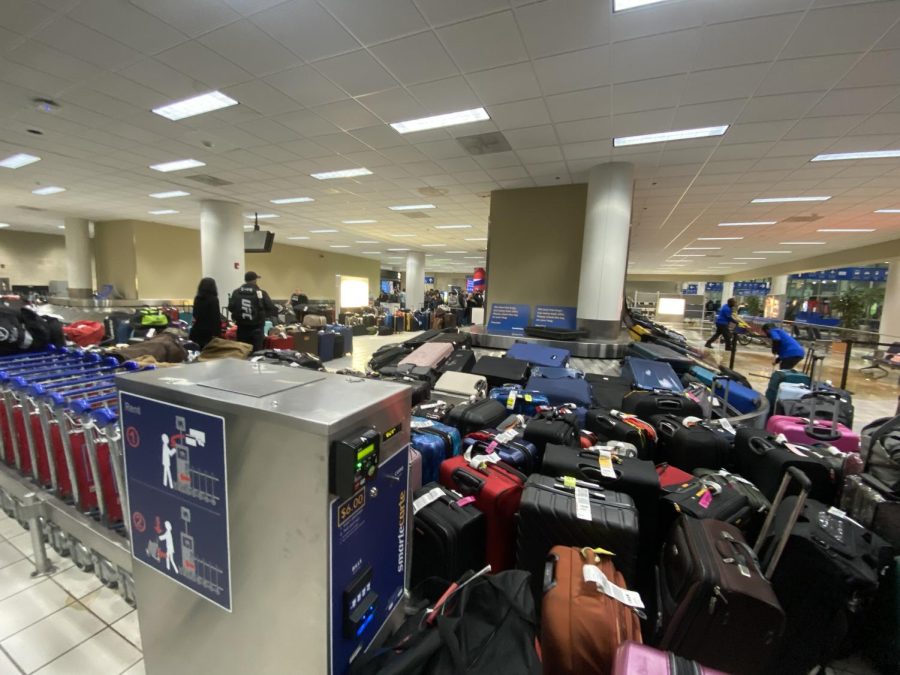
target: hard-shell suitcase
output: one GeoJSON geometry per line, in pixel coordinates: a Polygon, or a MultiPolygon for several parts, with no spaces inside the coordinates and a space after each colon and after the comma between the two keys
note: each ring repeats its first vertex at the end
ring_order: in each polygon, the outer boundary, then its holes
{"type": "Polygon", "coordinates": [[[540,367],[533,367],[531,373],[532,377],[539,377],[549,379],[585,379],[585,373],[575,368],[565,367],[538,366],[540,367]]]}
{"type": "Polygon", "coordinates": [[[303,330],[294,333],[293,338],[294,344],[293,349],[305,353],[318,354],[318,339],[319,335],[318,331],[303,330]]]}
{"type": "Polygon", "coordinates": [[[777,414],[777,411],[779,402],[798,400],[812,391],[808,384],[799,382],[783,382],[779,385],[776,397],[775,408],[777,414]]]}
{"type": "Polygon", "coordinates": [[[661,390],[681,393],[683,389],[683,385],[672,367],[667,363],[632,357],[627,357],[625,361],[626,366],[631,372],[636,388],[647,390],[661,390]]]}
{"type": "Polygon", "coordinates": [[[483,377],[467,373],[449,371],[441,374],[436,383],[434,388],[435,392],[445,393],[468,398],[472,396],[477,397],[484,397],[487,390],[487,380],[483,377]]]}
{"type": "Polygon", "coordinates": [[[414,491],[422,487],[422,456],[420,452],[410,445],[409,452],[409,481],[408,479],[409,490],[414,491]]]}
{"type": "Polygon", "coordinates": [[[568,363],[571,353],[565,349],[546,347],[538,344],[520,343],[516,343],[509,348],[506,353],[507,358],[512,358],[528,362],[531,366],[550,367],[565,367],[568,363]]]}
{"type": "Polygon", "coordinates": [[[629,354],[639,358],[664,362],[669,364],[677,372],[687,372],[694,364],[694,360],[675,350],[668,347],[650,342],[645,342],[633,342],[628,347],[629,354]]]}
{"type": "Polygon", "coordinates": [[[860,449],[860,439],[859,435],[840,423],[836,424],[830,420],[789,417],[776,415],[769,418],[766,425],[766,430],[775,434],[782,434],[791,442],[807,444],[826,443],[834,446],[844,452],[853,452],[858,453],[860,449]]]}
{"type": "Polygon", "coordinates": [[[798,383],[803,384],[809,387],[811,383],[810,377],[804,373],[796,371],[792,370],[775,370],[770,377],[765,396],[770,405],[770,410],[773,410],[777,399],[780,385],[784,382],[798,383]]]}
{"type": "Polygon", "coordinates": [[[414,492],[413,509],[414,513],[412,558],[410,584],[413,589],[429,577],[436,577],[447,580],[456,580],[469,570],[477,571],[485,566],[485,516],[479,511],[471,498],[462,498],[445,487],[433,482],[414,492]]]}
{"type": "Polygon", "coordinates": [[[497,434],[490,431],[472,433],[463,440],[465,451],[468,456],[488,455],[495,454],[502,461],[526,475],[531,474],[540,468],[541,456],[534,444],[522,439],[515,438],[501,441],[497,439],[497,434]]]}
{"type": "Polygon", "coordinates": [[[616,565],[632,586],[637,585],[638,539],[638,514],[633,501],[628,495],[610,491],[588,481],[577,481],[570,487],[556,478],[535,474],[528,477],[519,507],[516,567],[531,572],[532,588],[536,599],[540,599],[542,592],[542,578],[547,555],[554,546],[600,547],[615,554],[616,565]]]}
{"type": "Polygon", "coordinates": [[[330,361],[336,358],[335,348],[338,336],[336,333],[328,331],[323,331],[318,334],[318,357],[324,362],[330,361]]]}
{"type": "Polygon", "coordinates": [[[463,436],[476,431],[494,428],[508,416],[505,406],[496,401],[489,399],[481,399],[473,402],[456,405],[449,413],[446,420],[446,424],[456,427],[463,436]]]}
{"type": "Polygon", "coordinates": [[[423,366],[435,369],[439,368],[453,352],[453,348],[451,344],[427,343],[420,346],[400,361],[399,366],[408,365],[423,366]]]}
{"type": "Polygon", "coordinates": [[[617,651],[611,675],[727,675],[721,671],[709,668],[701,664],[679,656],[671,652],[662,651],[655,648],[632,641],[627,641],[620,645],[617,651]]]}
{"type": "Polygon", "coordinates": [[[739,383],[724,377],[719,377],[714,382],[713,391],[715,395],[724,401],[726,405],[732,407],[740,413],[745,414],[753,412],[759,409],[762,404],[762,395],[751,388],[739,383]]]}
{"type": "Polygon", "coordinates": [[[343,337],[343,349],[336,351],[336,358],[340,358],[353,352],[353,331],[351,327],[340,324],[327,324],[325,329],[337,333],[343,337]]]}
{"type": "Polygon", "coordinates": [[[517,385],[494,387],[488,393],[488,397],[503,404],[509,413],[530,416],[534,416],[537,412],[538,407],[545,407],[550,406],[550,402],[544,394],[538,391],[527,388],[524,389],[517,385]]]}
{"type": "Polygon", "coordinates": [[[476,361],[476,357],[474,352],[468,349],[458,349],[451,355],[439,370],[444,373],[449,372],[470,373],[474,366],[476,361]]]}
{"type": "Polygon", "coordinates": [[[503,386],[505,384],[517,384],[524,385],[528,378],[530,367],[528,363],[517,359],[486,356],[481,356],[477,361],[471,373],[485,377],[491,387],[503,386]]]}
{"type": "Polygon", "coordinates": [[[423,483],[429,483],[438,480],[441,462],[461,453],[462,441],[458,430],[454,428],[426,418],[412,417],[410,422],[411,438],[411,445],[422,454],[422,477],[423,483]]]}
{"type": "Polygon", "coordinates": [[[600,440],[613,440],[624,441],[632,444],[638,449],[639,457],[643,459],[653,459],[656,447],[657,439],[656,432],[650,424],[634,416],[616,411],[599,408],[588,410],[585,421],[585,429],[597,435],[600,440]]]}
{"type": "Polygon", "coordinates": [[[630,392],[625,396],[619,409],[624,412],[634,414],[643,419],[648,420],[655,416],[669,414],[681,416],[703,417],[703,410],[699,403],[681,393],[673,393],[666,391],[642,391],[638,390],[630,392]]]}
{"type": "Polygon", "coordinates": [[[584,378],[591,384],[593,397],[598,407],[609,409],[621,409],[624,397],[632,390],[634,381],[629,370],[625,368],[620,376],[614,376],[587,374],[584,378]]]}
{"type": "Polygon", "coordinates": [[[550,378],[531,375],[525,388],[539,391],[544,394],[552,405],[563,405],[571,403],[579,407],[590,408],[593,402],[593,391],[590,383],[583,379],[561,378],[550,378]]]}
{"type": "Polygon", "coordinates": [[[651,422],[657,431],[657,461],[665,461],[685,471],[690,472],[697,468],[721,469],[733,467],[734,434],[715,424],[707,422],[700,422],[686,426],[680,416],[667,414],[651,417],[651,422]]]}
{"type": "Polygon", "coordinates": [[[505,464],[487,462],[476,468],[472,467],[462,455],[443,462],[440,471],[440,483],[466,496],[475,496],[475,506],[485,515],[486,529],[486,560],[494,573],[512,568],[515,562],[515,516],[521,501],[525,477],[519,472],[505,464]]]}
{"type": "Polygon", "coordinates": [[[605,578],[608,582],[623,590],[627,589],[625,580],[614,564],[616,557],[601,556],[589,548],[554,546],[549,553],[542,575],[543,594],[541,620],[541,640],[543,671],[546,675],[609,675],[619,645],[625,641],[642,639],[639,617],[632,606],[641,602],[633,593],[621,593],[619,600],[600,590],[597,580],[605,578]],[[596,574],[587,579],[585,569],[589,566],[597,570],[596,574]],[[622,599],[630,600],[630,604],[623,603],[622,599]]]}

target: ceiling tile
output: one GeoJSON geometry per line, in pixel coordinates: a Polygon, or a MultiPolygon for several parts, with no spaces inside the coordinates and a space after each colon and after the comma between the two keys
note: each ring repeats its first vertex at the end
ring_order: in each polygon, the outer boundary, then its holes
{"type": "Polygon", "coordinates": [[[159,97],[155,106],[164,104],[163,96],[167,96],[177,100],[191,96],[196,94],[195,81],[190,77],[153,58],[147,58],[120,71],[120,74],[134,81],[159,93],[159,97]]]}
{"type": "Polygon", "coordinates": [[[35,39],[56,49],[102,68],[119,68],[135,62],[141,58],[140,53],[123,44],[68,18],[57,18],[34,34],[35,39]]]}
{"type": "Polygon", "coordinates": [[[374,44],[426,29],[427,25],[411,0],[380,0],[376,2],[360,2],[356,0],[322,0],[322,4],[328,9],[364,44],[374,44]]]}
{"type": "Polygon", "coordinates": [[[819,116],[833,116],[875,113],[898,95],[896,87],[871,87],[869,88],[837,89],[831,91],[810,111],[810,115],[819,116]]]}
{"type": "Polygon", "coordinates": [[[541,147],[517,150],[517,154],[522,162],[529,165],[551,162],[561,161],[563,157],[561,149],[556,145],[541,147]]]}
{"type": "Polygon", "coordinates": [[[853,135],[883,134],[886,135],[885,144],[894,147],[898,146],[894,141],[900,133],[900,113],[891,112],[889,113],[881,113],[873,115],[852,130],[853,135]]]}
{"type": "Polygon", "coordinates": [[[853,54],[838,55],[780,61],[774,64],[759,89],[758,95],[783,94],[805,91],[827,90],[834,86],[859,58],[853,54]]]}
{"type": "Polygon", "coordinates": [[[740,123],[797,119],[801,117],[815,105],[822,96],[822,92],[809,92],[797,94],[754,97],[748,102],[740,119],[740,123]]]}
{"type": "Polygon", "coordinates": [[[84,0],[67,15],[71,18],[118,41],[126,44],[147,54],[151,54],[173,47],[186,39],[185,35],[155,17],[128,3],[110,3],[105,0],[84,0]]]}
{"type": "Polygon", "coordinates": [[[19,34],[26,35],[31,33],[52,19],[56,10],[62,9],[54,5],[52,9],[28,0],[6,0],[0,7],[0,26],[19,34]]]}
{"type": "Polygon", "coordinates": [[[542,97],[528,100],[491,106],[490,113],[492,118],[502,130],[536,126],[550,123],[550,118],[546,106],[542,97]]]}
{"type": "Polygon", "coordinates": [[[611,65],[615,82],[619,83],[653,78],[687,72],[694,68],[695,55],[698,51],[698,41],[700,34],[698,30],[692,29],[673,33],[669,33],[612,44],[611,65]]]}
{"type": "MultiPolygon", "coordinates": [[[[701,26],[706,22],[709,14],[719,2],[695,2],[682,3],[662,3],[648,10],[626,11],[614,13],[610,22],[613,41],[622,41],[701,26]]],[[[740,0],[729,0],[729,4],[740,3],[740,0]]],[[[767,0],[773,2],[778,2],[781,0],[767,0]]]]}
{"type": "MultiPolygon", "coordinates": [[[[431,159],[445,159],[461,157],[466,155],[466,152],[458,142],[454,140],[443,140],[424,143],[417,143],[415,146],[431,159]]],[[[442,163],[442,168],[446,168],[442,163]]]]}
{"type": "Polygon", "coordinates": [[[429,22],[435,26],[464,20],[490,13],[499,10],[509,8],[508,0],[455,0],[451,3],[444,0],[415,0],[416,4],[429,22]]]}
{"type": "Polygon", "coordinates": [[[331,82],[311,66],[302,65],[266,77],[266,81],[280,91],[306,106],[313,106],[340,100],[347,98],[348,94],[331,82]]]}
{"type": "Polygon", "coordinates": [[[311,111],[302,111],[278,116],[275,119],[286,126],[297,131],[304,136],[311,137],[315,137],[338,132],[340,129],[334,124],[315,113],[311,111]]]}
{"type": "Polygon", "coordinates": [[[298,64],[300,59],[288,49],[281,45],[248,20],[242,20],[216,30],[201,37],[198,41],[212,49],[231,61],[257,76],[263,76],[298,64]]]}
{"type": "Polygon", "coordinates": [[[433,32],[429,31],[376,46],[371,49],[376,58],[380,60],[392,75],[407,85],[444,78],[458,74],[458,70],[433,32]]]}
{"type": "Polygon", "coordinates": [[[330,150],[308,139],[301,139],[281,144],[282,148],[304,159],[313,159],[327,156],[331,154],[330,150]]]}
{"type": "Polygon", "coordinates": [[[608,46],[601,46],[565,54],[534,60],[535,72],[545,94],[550,95],[595,87],[610,83],[610,55],[608,46]]]}
{"type": "Polygon", "coordinates": [[[613,114],[620,114],[676,106],[679,102],[684,86],[685,75],[667,77],[613,85],[612,92],[613,114]]]}
{"type": "Polygon", "coordinates": [[[610,13],[607,4],[593,0],[547,0],[515,9],[515,16],[523,35],[530,57],[535,58],[606,44],[609,40],[609,27],[610,13]]]}
{"type": "MultiPolygon", "coordinates": [[[[359,153],[369,149],[360,141],[346,133],[335,134],[316,137],[316,143],[321,145],[333,151],[341,154],[354,153],[359,153]]],[[[362,163],[359,163],[360,166],[366,166],[362,163]]]]}
{"type": "Polygon", "coordinates": [[[745,104],[744,100],[733,100],[684,106],[679,106],[673,122],[674,128],[679,129],[733,124],[742,110],[745,104]]]}
{"type": "Polygon", "coordinates": [[[562,146],[562,150],[567,160],[585,160],[589,159],[598,162],[611,156],[612,150],[611,144],[607,141],[593,141],[574,144],[567,144],[562,146]]]}
{"type": "Polygon", "coordinates": [[[503,103],[541,96],[541,91],[530,62],[518,64],[472,73],[467,76],[469,82],[484,104],[489,105],[499,103],[503,103]]]}
{"type": "Polygon", "coordinates": [[[770,16],[705,26],[701,31],[694,68],[699,69],[713,68],[751,63],[772,61],[786,41],[803,15],[799,13],[786,15],[770,16]]]}
{"type": "Polygon", "coordinates": [[[481,70],[525,60],[527,55],[512,13],[508,11],[438,29],[439,37],[455,61],[464,72],[481,70]]]}
{"type": "Polygon", "coordinates": [[[330,58],[316,62],[315,67],[324,75],[354,96],[359,96],[396,87],[397,83],[391,75],[364,49],[354,52],[330,58]]]}
{"type": "Polygon", "coordinates": [[[295,100],[285,95],[268,84],[259,80],[253,80],[242,84],[227,88],[224,93],[239,101],[242,106],[247,106],[264,115],[276,115],[296,110],[301,107],[295,100]]]}
{"type": "Polygon", "coordinates": [[[900,5],[895,2],[872,2],[861,5],[836,7],[811,11],[807,13],[782,54],[783,58],[857,52],[864,52],[871,48],[883,34],[886,27],[900,19],[900,5]]]}
{"type": "Polygon", "coordinates": [[[566,144],[607,139],[611,139],[611,120],[607,117],[596,118],[562,123],[556,125],[556,129],[561,143],[566,144]]]}
{"type": "Polygon", "coordinates": [[[255,24],[295,53],[307,60],[320,59],[356,49],[360,46],[358,41],[321,7],[313,0],[292,0],[254,15],[250,18],[255,24]]]}
{"type": "Polygon", "coordinates": [[[768,64],[747,65],[692,72],[686,77],[683,93],[681,99],[682,104],[700,103],[741,98],[747,98],[753,95],[768,70],[768,64]]]}
{"type": "Polygon", "coordinates": [[[215,88],[226,86],[251,79],[251,75],[233,63],[197,42],[190,41],[159,54],[157,58],[171,67],[182,71],[187,75],[215,88]]]}
{"type": "Polygon", "coordinates": [[[674,129],[672,125],[675,111],[674,109],[663,109],[661,110],[647,111],[616,116],[612,119],[613,135],[617,137],[622,136],[635,135],[665,131],[674,129]]]}
{"type": "Polygon", "coordinates": [[[896,50],[873,52],[866,55],[840,83],[840,87],[864,87],[900,84],[900,49],[896,50]]]}
{"type": "Polygon", "coordinates": [[[379,119],[354,100],[345,100],[313,108],[317,114],[333,123],[343,130],[349,130],[363,128],[378,123],[379,119]]]}
{"type": "Polygon", "coordinates": [[[377,125],[353,130],[351,134],[371,147],[378,149],[403,145],[407,144],[406,140],[393,129],[380,123],[377,125]]]}
{"type": "Polygon", "coordinates": [[[840,137],[847,133],[865,119],[865,116],[859,115],[857,116],[823,117],[809,117],[799,120],[791,130],[783,138],[787,140],[809,139],[813,138],[840,137]]]}
{"type": "Polygon", "coordinates": [[[251,15],[283,2],[283,0],[225,0],[226,3],[235,10],[245,16],[251,15]]]}
{"type": "Polygon", "coordinates": [[[548,107],[552,119],[556,122],[561,122],[587,118],[600,115],[611,114],[611,87],[605,86],[580,91],[546,97],[548,107]]]}
{"type": "Polygon", "coordinates": [[[452,77],[428,83],[411,86],[409,90],[417,100],[419,100],[430,113],[439,114],[473,108],[480,105],[480,101],[470,88],[463,77],[452,77]]]}
{"type": "MultiPolygon", "coordinates": [[[[409,120],[425,116],[427,112],[415,99],[402,88],[395,88],[389,90],[356,98],[357,101],[387,123],[409,120]]],[[[391,129],[394,134],[398,133],[391,129]]]]}
{"type": "Polygon", "coordinates": [[[517,150],[551,145],[555,145],[559,142],[553,127],[549,125],[521,129],[505,131],[503,135],[505,136],[513,149],[517,150]]]}
{"type": "Polygon", "coordinates": [[[182,0],[131,0],[131,3],[156,16],[190,37],[194,37],[213,30],[240,18],[240,15],[231,8],[222,0],[204,0],[204,2],[186,2],[182,0]]]}

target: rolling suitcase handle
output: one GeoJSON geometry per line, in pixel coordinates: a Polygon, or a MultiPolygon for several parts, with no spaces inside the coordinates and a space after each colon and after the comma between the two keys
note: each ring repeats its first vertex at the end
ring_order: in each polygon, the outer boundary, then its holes
{"type": "Polygon", "coordinates": [[[791,466],[786,471],[754,547],[754,553],[758,556],[761,550],[763,542],[773,524],[777,510],[784,498],[788,487],[792,479],[796,480],[800,485],[801,490],[796,505],[789,518],[784,532],[781,537],[766,569],[764,576],[769,580],[775,570],[790,536],[805,505],[811,486],[811,481],[799,468],[791,466]]]}
{"type": "Polygon", "coordinates": [[[810,402],[809,420],[805,428],[806,434],[815,440],[830,442],[840,439],[842,435],[838,429],[838,422],[840,411],[841,402],[839,397],[834,399],[834,409],[832,414],[830,427],[824,425],[817,427],[815,423],[817,418],[817,408],[816,404],[817,398],[813,398],[810,402]]]}

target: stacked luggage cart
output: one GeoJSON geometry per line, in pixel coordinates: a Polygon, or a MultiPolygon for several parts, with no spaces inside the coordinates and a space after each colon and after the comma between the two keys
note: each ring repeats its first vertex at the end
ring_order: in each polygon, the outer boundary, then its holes
{"type": "Polygon", "coordinates": [[[44,547],[47,542],[60,556],[70,556],[78,568],[96,574],[106,586],[118,589],[127,601],[134,603],[130,553],[127,542],[128,526],[118,416],[118,402],[114,379],[117,374],[153,368],[64,347],[41,353],[0,357],[0,437],[3,462],[0,466],[0,501],[4,510],[31,532],[37,574],[53,571],[44,547]]]}

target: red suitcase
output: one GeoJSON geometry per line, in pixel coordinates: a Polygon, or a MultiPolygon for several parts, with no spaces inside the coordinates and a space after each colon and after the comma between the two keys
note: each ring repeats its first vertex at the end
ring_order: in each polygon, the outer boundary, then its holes
{"type": "Polygon", "coordinates": [[[486,558],[494,573],[513,568],[515,564],[515,543],[516,531],[515,516],[520,503],[526,476],[506,464],[488,462],[478,468],[471,467],[463,455],[459,455],[443,462],[440,467],[440,483],[467,496],[474,496],[476,507],[486,515],[486,558]]]}
{"type": "Polygon", "coordinates": [[[286,337],[267,336],[264,341],[264,345],[265,349],[277,349],[294,350],[294,336],[286,337]]]}

